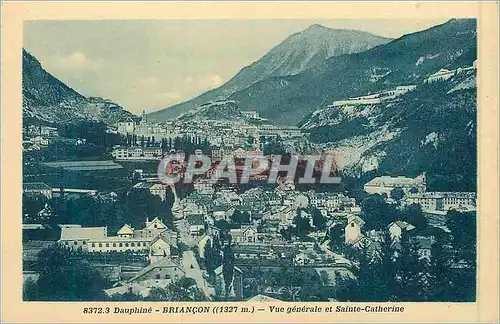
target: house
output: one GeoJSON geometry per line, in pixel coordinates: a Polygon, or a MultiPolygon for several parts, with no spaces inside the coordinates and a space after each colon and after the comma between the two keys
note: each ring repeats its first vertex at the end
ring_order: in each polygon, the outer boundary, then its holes
{"type": "Polygon", "coordinates": [[[161,280],[168,280],[168,282],[174,281],[179,279],[185,276],[185,271],[180,264],[176,263],[171,259],[167,257],[164,257],[152,263],[141,270],[133,277],[129,279],[128,283],[134,283],[144,281],[151,281],[155,282],[161,280]]]}
{"type": "Polygon", "coordinates": [[[122,121],[117,124],[117,129],[119,133],[124,134],[133,134],[135,130],[136,123],[132,118],[128,118],[122,121]]]}
{"type": "Polygon", "coordinates": [[[129,224],[125,224],[117,233],[118,237],[125,238],[130,238],[134,237],[134,230],[129,224]]]}
{"type": "Polygon", "coordinates": [[[296,255],[293,260],[294,265],[296,265],[303,266],[312,263],[310,262],[314,262],[314,260],[304,253],[300,253],[296,255]]]}
{"type": "Polygon", "coordinates": [[[42,135],[52,137],[57,137],[58,135],[58,129],[54,127],[45,126],[41,126],[40,129],[40,135],[42,135]]]}
{"type": "Polygon", "coordinates": [[[199,255],[201,259],[204,259],[205,249],[208,247],[207,244],[210,243],[210,247],[214,239],[211,236],[207,235],[203,235],[201,239],[199,240],[197,244],[199,255]]]}
{"type": "Polygon", "coordinates": [[[150,242],[149,249],[149,259],[151,263],[155,263],[157,261],[167,257],[171,257],[174,251],[173,249],[177,247],[176,242],[170,236],[166,235],[158,235],[154,240],[150,242]]]}
{"type": "Polygon", "coordinates": [[[61,226],[61,237],[58,243],[69,248],[74,249],[80,248],[85,251],[91,252],[129,252],[145,254],[149,254],[152,259],[172,254],[171,249],[177,247],[175,240],[175,234],[168,230],[157,217],[152,222],[146,221],[146,228],[141,230],[134,230],[130,225],[126,224],[117,232],[117,236],[107,236],[107,227],[82,227],[78,225],[61,226]],[[158,239],[165,241],[157,243],[158,239]],[[166,245],[170,246],[167,249],[166,245]]]}
{"type": "Polygon", "coordinates": [[[361,228],[365,225],[365,221],[358,216],[356,215],[349,215],[347,218],[347,224],[345,228],[345,243],[351,245],[358,241],[363,236],[361,232],[361,228]]]}
{"type": "Polygon", "coordinates": [[[138,230],[134,230],[134,237],[137,238],[148,238],[152,239],[156,237],[161,233],[167,230],[167,226],[157,217],[156,217],[151,221],[148,220],[150,219],[146,219],[145,226],[145,228],[138,230]]]}
{"type": "Polygon", "coordinates": [[[155,195],[160,197],[163,202],[166,199],[168,187],[166,184],[160,183],[158,183],[143,181],[135,184],[133,188],[138,189],[143,189],[147,190],[150,194],[155,195]]]}
{"type": "Polygon", "coordinates": [[[229,215],[232,215],[231,211],[232,209],[234,213],[234,207],[232,207],[228,205],[222,205],[218,206],[215,206],[213,210],[213,214],[212,214],[215,221],[224,220],[228,221],[229,219],[229,215]]]}
{"type": "Polygon", "coordinates": [[[392,190],[396,188],[402,188],[406,195],[411,192],[416,192],[420,193],[426,191],[426,183],[425,174],[424,174],[415,178],[409,178],[402,176],[393,177],[389,176],[385,176],[377,177],[371,180],[364,185],[364,189],[367,193],[372,194],[385,194],[389,197],[392,190]]]}
{"type": "Polygon", "coordinates": [[[156,183],[149,187],[149,192],[153,195],[159,196],[163,202],[166,198],[167,192],[167,185],[160,183],[156,183]]]}
{"type": "Polygon", "coordinates": [[[388,229],[392,240],[394,240],[399,241],[403,232],[407,232],[412,230],[416,227],[404,221],[397,221],[390,224],[389,223],[388,229]]]}
{"type": "Polygon", "coordinates": [[[226,286],[224,278],[223,269],[222,265],[215,269],[216,282],[215,285],[216,290],[216,294],[220,296],[232,297],[241,300],[243,297],[243,274],[242,270],[235,266],[233,266],[233,277],[231,282],[228,286],[230,287],[228,295],[226,292],[226,286]]]}
{"type": "Polygon", "coordinates": [[[244,227],[246,228],[236,229],[231,229],[230,232],[232,239],[233,242],[236,243],[253,242],[257,242],[257,230],[252,227],[244,227]]]}
{"type": "Polygon", "coordinates": [[[26,193],[30,194],[31,193],[36,193],[41,194],[45,196],[49,199],[53,198],[52,197],[52,188],[50,187],[46,184],[42,182],[32,182],[28,183],[23,183],[23,194],[26,193]]]}
{"type": "Polygon", "coordinates": [[[275,302],[282,301],[282,300],[268,296],[262,294],[258,294],[246,300],[248,302],[275,302]]]}
{"type": "Polygon", "coordinates": [[[187,221],[189,225],[189,230],[191,235],[200,235],[203,231],[205,227],[204,215],[202,214],[189,214],[191,215],[187,215],[187,221]]]}
{"type": "Polygon", "coordinates": [[[411,238],[411,239],[415,244],[417,248],[417,252],[419,256],[420,260],[424,258],[430,261],[432,254],[431,255],[432,249],[432,245],[433,245],[435,241],[434,237],[416,236],[411,238]]]}

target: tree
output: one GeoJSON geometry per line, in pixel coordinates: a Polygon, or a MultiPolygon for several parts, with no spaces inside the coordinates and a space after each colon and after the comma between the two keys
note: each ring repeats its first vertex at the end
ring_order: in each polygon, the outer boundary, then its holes
{"type": "Polygon", "coordinates": [[[127,293],[121,294],[116,293],[109,297],[109,300],[112,301],[140,301],[144,299],[142,295],[136,294],[131,291],[128,291],[127,293]]]}
{"type": "Polygon", "coordinates": [[[395,200],[397,201],[401,200],[404,196],[405,194],[402,188],[398,187],[397,187],[393,189],[392,189],[390,193],[390,197],[395,200]]]}
{"type": "MultiPolygon", "coordinates": [[[[472,212],[464,213],[452,210],[447,213],[447,220],[446,224],[453,236],[453,244],[456,250],[462,251],[462,253],[465,257],[467,253],[475,251],[476,243],[476,214],[472,212]]],[[[472,256],[467,254],[468,260],[472,260],[472,256]]]]}
{"type": "Polygon", "coordinates": [[[40,275],[37,283],[38,299],[46,301],[81,301],[104,300],[103,290],[105,286],[105,282],[102,276],[86,262],[75,258],[69,250],[57,246],[51,248],[42,250],[39,255],[40,269],[40,275]]]}
{"type": "Polygon", "coordinates": [[[33,301],[40,300],[40,298],[38,290],[38,286],[36,282],[31,278],[28,278],[23,284],[23,300],[26,301],[33,301]]]}
{"type": "Polygon", "coordinates": [[[363,200],[361,206],[364,214],[367,228],[378,230],[385,229],[387,225],[399,218],[398,213],[395,207],[386,203],[383,195],[375,194],[371,195],[363,200]]]}
{"type": "Polygon", "coordinates": [[[24,193],[23,196],[23,215],[28,215],[34,217],[39,211],[43,209],[45,205],[48,201],[47,197],[41,194],[24,193]]]}
{"type": "Polygon", "coordinates": [[[312,229],[310,223],[310,221],[308,217],[301,216],[301,211],[297,209],[297,214],[294,219],[293,222],[296,228],[296,235],[300,237],[307,236],[305,235],[309,234],[312,229]]]}
{"type": "Polygon", "coordinates": [[[312,207],[310,211],[313,219],[313,225],[318,229],[324,229],[326,224],[327,220],[316,207],[312,207]]]}
{"type": "Polygon", "coordinates": [[[447,217],[447,226],[450,230],[452,235],[452,245],[453,247],[452,262],[456,264],[463,263],[463,266],[450,272],[450,280],[454,288],[453,301],[475,301],[476,297],[476,229],[476,212],[471,212],[463,213],[456,211],[449,211],[447,217]]]}
{"type": "Polygon", "coordinates": [[[156,287],[152,288],[149,295],[143,299],[146,301],[206,301],[207,299],[203,292],[196,286],[196,282],[192,278],[184,277],[179,280],[171,283],[165,288],[156,287]]]}
{"type": "Polygon", "coordinates": [[[438,237],[432,247],[431,253],[430,272],[431,287],[433,287],[432,291],[429,297],[429,301],[449,301],[452,294],[450,276],[450,259],[445,250],[444,245],[444,237],[438,237]]]}
{"type": "Polygon", "coordinates": [[[395,293],[397,297],[398,301],[418,301],[418,293],[421,288],[419,285],[418,275],[420,271],[421,267],[415,245],[410,240],[410,238],[406,232],[403,232],[400,243],[401,243],[401,251],[395,263],[397,282],[397,287],[395,293]]]}
{"type": "Polygon", "coordinates": [[[330,228],[329,233],[330,244],[329,245],[332,250],[332,251],[336,251],[342,253],[345,249],[345,237],[344,239],[345,232],[343,226],[338,223],[336,224],[330,228]]]}
{"type": "Polygon", "coordinates": [[[423,214],[421,206],[418,204],[412,204],[410,205],[405,207],[405,208],[402,213],[401,219],[413,225],[418,229],[422,229],[427,227],[428,225],[428,221],[423,214]]]}
{"type": "Polygon", "coordinates": [[[221,249],[220,244],[217,237],[213,240],[213,244],[210,240],[207,240],[205,247],[204,254],[204,259],[205,267],[211,279],[214,279],[215,275],[215,269],[221,265],[221,249]]]}
{"type": "Polygon", "coordinates": [[[246,224],[250,222],[250,215],[245,211],[246,212],[242,212],[236,209],[232,215],[231,214],[230,218],[234,223],[241,224],[246,224]]]}
{"type": "Polygon", "coordinates": [[[225,291],[226,297],[229,297],[232,286],[234,270],[234,251],[230,243],[224,247],[223,254],[222,267],[222,269],[225,286],[225,291]]]}

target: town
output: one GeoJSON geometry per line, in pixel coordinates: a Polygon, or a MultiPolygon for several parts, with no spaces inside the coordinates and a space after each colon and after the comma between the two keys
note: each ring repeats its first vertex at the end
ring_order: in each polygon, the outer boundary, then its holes
{"type": "MultiPolygon", "coordinates": [[[[295,145],[308,140],[298,127],[265,125],[257,112],[245,112],[242,121],[230,122],[209,120],[159,123],[148,122],[145,114],[139,118],[129,118],[103,128],[95,127],[99,135],[40,125],[25,125],[23,142],[25,170],[23,189],[23,259],[24,295],[29,300],[54,300],[70,298],[77,300],[236,300],[333,301],[446,300],[461,282],[474,280],[469,270],[475,267],[475,238],[476,192],[428,191],[425,173],[414,177],[402,175],[384,175],[353,178],[340,172],[341,183],[321,186],[300,184],[290,179],[272,185],[257,176],[246,185],[208,181],[202,176],[189,185],[177,186],[163,183],[158,177],[157,170],[160,160],[168,154],[207,153],[212,159],[258,157],[280,154],[306,154],[304,147],[295,145]],[[62,147],[68,155],[64,162],[53,158],[62,147]],[[67,280],[76,276],[81,292],[69,292],[75,284],[67,280]],[[101,160],[84,160],[85,154],[101,156],[101,160]],[[69,260],[58,268],[54,268],[53,263],[69,260]],[[451,283],[446,289],[444,279],[451,283]]],[[[470,291],[456,295],[459,300],[470,298],[470,291]]]]}

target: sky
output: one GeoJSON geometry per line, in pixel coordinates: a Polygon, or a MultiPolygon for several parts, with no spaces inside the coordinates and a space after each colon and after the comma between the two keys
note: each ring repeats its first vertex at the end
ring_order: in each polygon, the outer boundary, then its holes
{"type": "Polygon", "coordinates": [[[256,61],[291,34],[305,29],[312,24],[320,24],[330,28],[362,30],[376,35],[395,38],[443,23],[449,19],[410,20],[335,20],[88,20],[26,21],[24,27],[23,46],[38,59],[47,71],[83,95],[108,98],[135,114],[140,114],[143,110],[150,112],[188,100],[204,92],[222,85],[244,67],[256,61]]]}

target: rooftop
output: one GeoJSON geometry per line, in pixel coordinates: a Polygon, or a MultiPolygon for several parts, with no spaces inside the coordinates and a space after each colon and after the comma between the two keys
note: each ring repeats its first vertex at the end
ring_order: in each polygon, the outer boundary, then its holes
{"type": "Polygon", "coordinates": [[[129,282],[133,282],[152,270],[159,267],[164,268],[170,268],[175,267],[179,268],[182,272],[185,272],[180,265],[176,263],[169,258],[167,257],[166,257],[154,263],[147,266],[141,270],[133,277],[129,280],[129,282]]]}
{"type": "Polygon", "coordinates": [[[89,240],[93,239],[97,240],[106,238],[107,234],[107,230],[106,227],[63,227],[61,230],[61,240],[89,240]]]}
{"type": "Polygon", "coordinates": [[[67,170],[80,171],[103,170],[115,169],[119,169],[124,168],[120,165],[111,160],[106,161],[71,161],[49,162],[43,163],[44,166],[58,168],[60,167],[67,170]]]}
{"type": "Polygon", "coordinates": [[[476,197],[476,193],[474,192],[427,192],[423,193],[420,193],[410,194],[406,197],[411,198],[466,198],[475,199],[476,197]]]}

